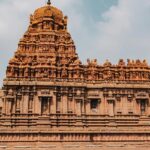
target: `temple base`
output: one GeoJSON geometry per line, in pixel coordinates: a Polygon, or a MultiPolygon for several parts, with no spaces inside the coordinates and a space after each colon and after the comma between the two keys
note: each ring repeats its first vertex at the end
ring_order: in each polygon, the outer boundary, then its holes
{"type": "Polygon", "coordinates": [[[18,130],[12,129],[6,130],[8,129],[2,130],[0,132],[0,150],[2,149],[17,150],[15,149],[22,150],[20,149],[26,150],[24,149],[37,150],[50,150],[48,149],[55,150],[64,150],[68,149],[73,150],[85,150],[89,149],[96,150],[100,149],[103,150],[119,150],[117,149],[126,150],[136,150],[137,148],[140,150],[148,150],[150,146],[150,130],[144,131],[145,130],[136,129],[138,130],[129,129],[129,131],[125,130],[124,131],[120,129],[113,130],[102,130],[100,131],[96,130],[96,131],[81,129],[83,130],[77,131],[72,129],[68,131],[69,130],[64,130],[52,129],[54,130],[46,129],[41,129],[37,130],[32,128],[30,129],[22,129],[18,130]]]}

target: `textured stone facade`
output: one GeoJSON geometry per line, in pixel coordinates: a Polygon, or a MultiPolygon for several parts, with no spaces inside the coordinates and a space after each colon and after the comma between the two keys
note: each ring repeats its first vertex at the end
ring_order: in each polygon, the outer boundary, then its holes
{"type": "Polygon", "coordinates": [[[4,79],[2,91],[0,93],[0,149],[59,149],[76,149],[80,150],[91,149],[95,150],[100,149],[118,149],[127,150],[139,148],[142,150],[148,149],[150,140],[150,67],[146,61],[135,60],[128,60],[127,63],[123,60],[119,60],[118,64],[114,65],[107,60],[103,65],[98,64],[96,59],[92,60],[88,59],[86,64],[82,64],[78,57],[75,46],[70,34],[67,29],[67,17],[58,9],[54,7],[48,1],[47,5],[36,10],[30,17],[30,23],[25,35],[21,38],[14,56],[9,62],[6,73],[6,78],[4,79]]]}

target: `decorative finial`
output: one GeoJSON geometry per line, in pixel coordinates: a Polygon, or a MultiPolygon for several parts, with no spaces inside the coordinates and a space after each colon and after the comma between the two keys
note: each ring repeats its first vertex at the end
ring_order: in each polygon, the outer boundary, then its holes
{"type": "Polygon", "coordinates": [[[47,4],[50,5],[51,5],[51,1],[49,0],[48,0],[47,4]]]}

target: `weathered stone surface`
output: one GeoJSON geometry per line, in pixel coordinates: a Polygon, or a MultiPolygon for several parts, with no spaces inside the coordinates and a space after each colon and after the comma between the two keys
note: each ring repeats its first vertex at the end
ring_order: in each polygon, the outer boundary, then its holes
{"type": "Polygon", "coordinates": [[[75,46],[70,34],[67,29],[67,17],[64,17],[62,12],[49,3],[45,6],[37,9],[30,17],[30,23],[25,35],[21,38],[14,56],[9,62],[6,73],[6,78],[3,83],[3,87],[0,93],[0,140],[1,142],[0,149],[44,149],[42,150],[51,149],[76,149],[80,150],[91,149],[95,150],[99,149],[106,150],[112,149],[133,150],[137,149],[142,150],[148,150],[150,139],[150,67],[146,61],[135,60],[128,60],[126,64],[122,58],[117,65],[113,65],[108,60],[102,65],[98,64],[96,59],[92,60],[88,59],[86,64],[82,64],[78,57],[75,46]]]}

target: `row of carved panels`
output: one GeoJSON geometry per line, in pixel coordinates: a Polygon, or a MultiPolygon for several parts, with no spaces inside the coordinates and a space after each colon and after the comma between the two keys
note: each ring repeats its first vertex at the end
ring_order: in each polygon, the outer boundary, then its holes
{"type": "Polygon", "coordinates": [[[35,35],[36,34],[32,35],[30,32],[30,34],[26,36],[25,34],[24,37],[20,40],[21,44],[22,42],[25,43],[32,43],[34,40],[34,42],[45,41],[45,42],[47,41],[51,42],[51,41],[56,43],[59,42],[65,42],[63,43],[73,42],[73,41],[70,35],[66,34],[63,34],[63,36],[59,34],[53,34],[55,33],[49,34],[38,33],[35,35]]]}
{"type": "Polygon", "coordinates": [[[49,69],[40,67],[40,69],[36,69],[32,70],[27,69],[12,68],[12,70],[7,70],[7,78],[19,78],[17,79],[23,78],[30,78],[37,79],[35,78],[48,79],[58,78],[67,79],[76,78],[94,81],[106,80],[111,80],[109,81],[117,80],[121,80],[121,81],[125,80],[142,81],[142,80],[149,81],[150,79],[150,71],[140,72],[142,73],[132,72],[124,72],[122,75],[122,72],[116,71],[115,73],[113,72],[105,72],[107,71],[101,72],[90,72],[82,70],[82,72],[79,70],[73,70],[73,68],[70,68],[70,70],[68,70],[65,68],[57,70],[56,68],[49,69]]]}
{"type": "Polygon", "coordinates": [[[134,98],[138,100],[149,100],[150,95],[149,91],[142,91],[136,92],[132,91],[128,91],[125,93],[118,92],[117,90],[112,92],[111,90],[107,91],[103,91],[99,90],[95,91],[88,91],[84,89],[82,90],[75,89],[69,88],[62,88],[58,89],[57,87],[52,90],[45,89],[37,91],[35,87],[33,88],[22,88],[18,90],[14,89],[8,89],[4,91],[5,95],[7,95],[7,98],[15,98],[12,96],[18,95],[22,96],[27,94],[28,95],[33,97],[35,95],[47,97],[53,97],[53,95],[56,95],[58,97],[64,96],[65,95],[71,98],[71,97],[75,97],[77,99],[81,99],[81,100],[85,98],[85,97],[89,99],[101,99],[102,94],[103,95],[105,99],[106,98],[110,99],[114,101],[119,100],[121,100],[122,97],[126,97],[129,100],[133,100],[134,98]],[[101,91],[101,95],[100,93],[101,91]]]}
{"type": "Polygon", "coordinates": [[[36,30],[34,29],[26,32],[21,40],[22,41],[30,41],[35,40],[37,41],[41,39],[47,40],[60,41],[66,41],[66,42],[71,40],[72,42],[72,39],[70,33],[69,33],[66,31],[59,31],[45,30],[43,33],[43,30],[36,30]]]}
{"type": "Polygon", "coordinates": [[[108,135],[106,134],[92,134],[94,135],[86,134],[78,134],[80,133],[73,134],[67,133],[69,134],[44,134],[42,137],[42,134],[31,134],[25,133],[27,134],[9,134],[1,135],[0,138],[1,136],[0,140],[4,142],[9,141],[13,142],[13,141],[17,142],[22,141],[30,141],[34,142],[39,141],[61,141],[59,142],[66,141],[75,141],[73,142],[85,141],[83,142],[91,141],[92,138],[92,141],[112,141],[118,141],[116,142],[123,141],[127,141],[125,142],[134,141],[150,141],[150,137],[147,133],[147,135],[143,134],[140,135],[136,134],[130,134],[124,133],[123,135],[117,134],[108,135]]]}
{"type": "MultiPolygon", "coordinates": [[[[17,63],[22,64],[22,62],[23,60],[23,62],[27,61],[26,62],[30,59],[32,60],[33,59],[38,62],[39,60],[37,59],[42,59],[45,63],[45,65],[47,61],[52,61],[50,60],[56,61],[57,58],[59,62],[64,61],[68,61],[64,59],[69,59],[71,56],[71,59],[76,58],[77,58],[78,55],[76,55],[74,50],[69,50],[67,53],[63,52],[61,53],[56,55],[56,53],[51,52],[51,55],[47,55],[40,53],[41,55],[37,57],[37,55],[29,55],[29,53],[19,54],[17,54],[18,56],[11,59],[11,64],[19,68],[23,67],[25,66],[17,65],[16,65],[17,63]],[[21,58],[18,58],[19,55],[21,58]],[[19,59],[22,59],[22,61],[21,60],[19,59]]],[[[97,65],[93,66],[89,65],[84,65],[80,64],[80,68],[78,68],[85,71],[88,70],[92,72],[105,71],[109,73],[115,73],[115,71],[119,71],[123,74],[125,72],[132,73],[132,72],[137,74],[140,73],[144,73],[146,71],[150,72],[150,67],[130,66],[126,66],[122,67],[118,65],[113,66],[109,67],[104,65],[97,65]]],[[[32,68],[32,65],[29,65],[31,66],[27,68],[32,68]]],[[[77,60],[80,62],[82,62],[79,59],[77,60]]],[[[57,63],[55,62],[56,67],[57,67],[57,63]]],[[[68,67],[65,69],[69,69],[68,67]]],[[[44,65],[43,68],[44,70],[44,65]]]]}
{"type": "Polygon", "coordinates": [[[19,46],[25,47],[30,46],[37,46],[37,47],[42,45],[45,46],[51,46],[49,45],[55,46],[59,46],[60,45],[64,46],[67,45],[65,46],[70,45],[74,45],[74,41],[73,40],[67,41],[52,41],[44,39],[41,39],[37,41],[34,40],[30,41],[25,41],[21,40],[19,43],[19,46]]]}

